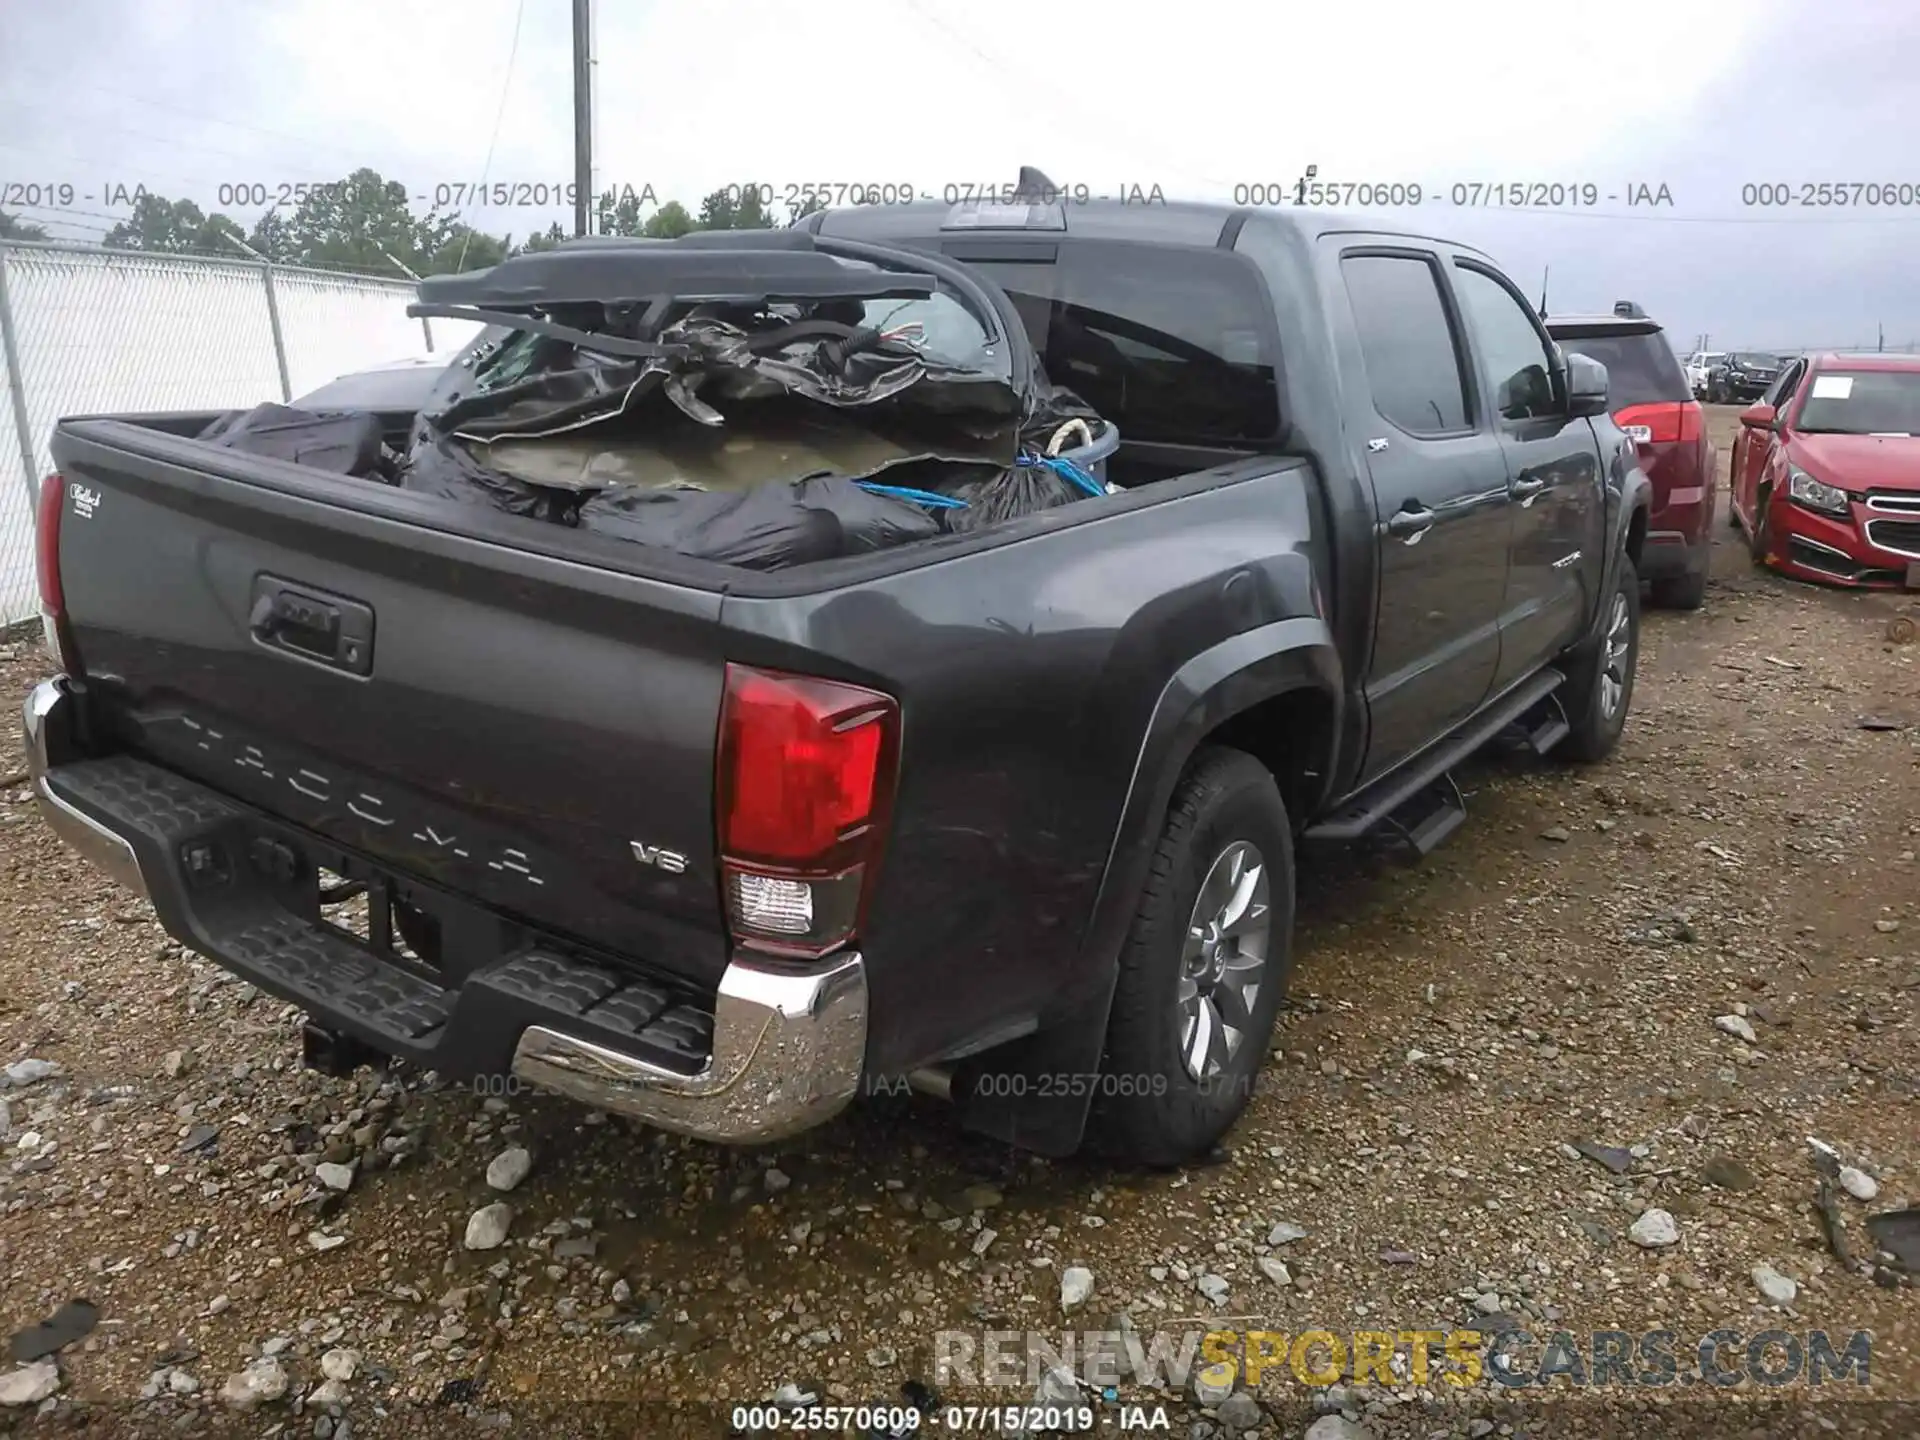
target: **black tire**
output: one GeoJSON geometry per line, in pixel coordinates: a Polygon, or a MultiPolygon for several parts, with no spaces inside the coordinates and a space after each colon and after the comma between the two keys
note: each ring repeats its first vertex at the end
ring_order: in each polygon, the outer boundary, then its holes
{"type": "Polygon", "coordinates": [[[1630,556],[1621,555],[1615,585],[1603,603],[1604,611],[1598,636],[1568,655],[1569,681],[1563,697],[1571,731],[1556,748],[1559,756],[1585,764],[1605,758],[1618,744],[1631,705],[1640,639],[1640,582],[1630,556]],[[1614,616],[1624,619],[1625,652],[1615,664],[1611,642],[1619,625],[1614,616]],[[1609,688],[1602,679],[1612,669],[1620,682],[1616,700],[1609,709],[1609,688]]]}
{"type": "Polygon", "coordinates": [[[1657,608],[1694,612],[1702,607],[1708,586],[1708,571],[1704,566],[1700,571],[1654,581],[1649,584],[1649,597],[1657,608]]]}
{"type": "Polygon", "coordinates": [[[1292,836],[1287,811],[1270,770],[1244,751],[1205,746],[1192,760],[1175,791],[1120,960],[1098,1093],[1088,1127],[1091,1147],[1115,1160],[1150,1166],[1175,1166],[1209,1152],[1244,1110],[1267,1055],[1272,1029],[1291,970],[1295,892],[1292,836]],[[1242,841],[1257,849],[1266,867],[1269,929],[1264,961],[1240,1040],[1217,1072],[1197,1082],[1185,1065],[1180,993],[1188,926],[1204,881],[1217,860],[1242,841]]]}

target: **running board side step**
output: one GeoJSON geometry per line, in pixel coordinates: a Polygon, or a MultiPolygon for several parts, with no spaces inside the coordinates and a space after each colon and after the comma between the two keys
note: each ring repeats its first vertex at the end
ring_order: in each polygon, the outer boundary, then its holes
{"type": "Polygon", "coordinates": [[[1516,722],[1522,733],[1523,742],[1537,757],[1546,758],[1572,731],[1559,694],[1557,690],[1539,703],[1531,713],[1524,715],[1516,722]]]}
{"type": "Polygon", "coordinates": [[[1528,744],[1544,756],[1569,730],[1556,693],[1566,681],[1561,671],[1545,670],[1523,683],[1465,728],[1408,765],[1389,774],[1356,795],[1330,818],[1307,828],[1301,839],[1312,845],[1348,845],[1366,838],[1385,827],[1418,856],[1424,856],[1457,829],[1466,816],[1464,802],[1451,771],[1516,724],[1524,730],[1528,744]]]}

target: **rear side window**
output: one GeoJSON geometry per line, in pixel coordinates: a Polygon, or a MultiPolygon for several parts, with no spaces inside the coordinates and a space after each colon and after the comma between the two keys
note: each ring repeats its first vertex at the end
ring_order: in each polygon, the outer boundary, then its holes
{"type": "Polygon", "coordinates": [[[1256,270],[1232,252],[1088,241],[1064,246],[1055,264],[966,262],[1008,291],[1049,379],[1075,392],[1117,426],[1124,440],[1226,445],[1270,441],[1278,434],[1277,374],[1271,339],[1271,304],[1256,270]]]}
{"type": "Polygon", "coordinates": [[[1434,435],[1468,429],[1466,395],[1456,339],[1441,296],[1437,271],[1432,262],[1409,256],[1357,255],[1342,258],[1341,267],[1357,327],[1370,390],[1379,415],[1413,435],[1434,435]]]}
{"type": "Polygon", "coordinates": [[[1472,265],[1457,263],[1454,272],[1456,288],[1476,342],[1485,377],[1492,386],[1494,408],[1507,421],[1546,418],[1556,409],[1551,376],[1552,357],[1535,323],[1532,309],[1491,273],[1472,265]]]}
{"type": "Polygon", "coordinates": [[[1641,404],[1686,402],[1694,398],[1682,368],[1660,333],[1640,334],[1575,335],[1559,337],[1564,351],[1582,354],[1605,365],[1610,376],[1609,403],[1614,410],[1641,404]]]}

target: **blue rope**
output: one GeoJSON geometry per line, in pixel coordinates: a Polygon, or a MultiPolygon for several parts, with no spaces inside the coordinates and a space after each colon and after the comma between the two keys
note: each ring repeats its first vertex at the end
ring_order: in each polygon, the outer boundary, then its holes
{"type": "Polygon", "coordinates": [[[856,485],[869,493],[912,503],[935,509],[950,509],[967,508],[968,501],[934,492],[908,487],[893,486],[871,481],[855,481],[856,485]]]}
{"type": "Polygon", "coordinates": [[[1105,496],[1107,492],[1100,482],[1073,462],[1061,456],[1043,456],[1023,454],[1017,457],[1016,464],[1045,467],[1065,479],[1090,496],[1105,496]]]}

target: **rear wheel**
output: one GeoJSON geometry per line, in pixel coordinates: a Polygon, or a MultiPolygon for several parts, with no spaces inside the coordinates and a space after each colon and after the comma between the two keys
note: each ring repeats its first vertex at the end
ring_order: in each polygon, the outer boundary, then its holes
{"type": "Polygon", "coordinates": [[[1631,558],[1624,554],[1619,557],[1615,586],[1606,600],[1601,630],[1595,641],[1571,653],[1569,660],[1569,687],[1565,694],[1570,733],[1559,745],[1557,753],[1578,762],[1592,762],[1604,758],[1617,746],[1631,703],[1636,671],[1640,624],[1639,579],[1631,558]]]}
{"type": "Polygon", "coordinates": [[[1708,583],[1708,571],[1705,565],[1698,571],[1654,581],[1649,586],[1650,598],[1658,608],[1686,611],[1698,610],[1703,605],[1708,583]]]}
{"type": "Polygon", "coordinates": [[[1226,1132],[1251,1098],[1290,971],[1294,896],[1292,837],[1287,812],[1270,771],[1245,752],[1209,746],[1194,758],[1176,791],[1122,955],[1090,1137],[1095,1148],[1119,1160],[1157,1166],[1175,1165],[1204,1153],[1226,1132]]]}

